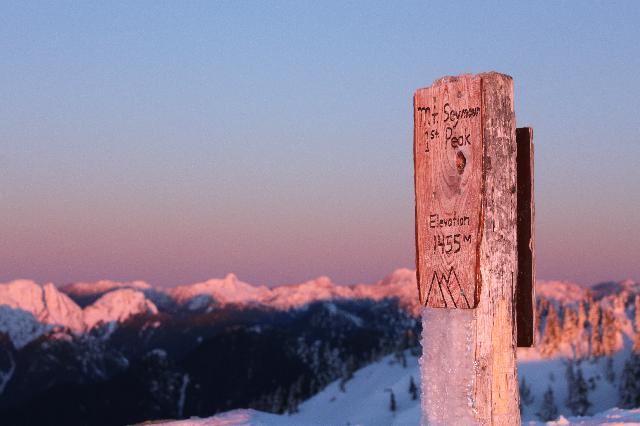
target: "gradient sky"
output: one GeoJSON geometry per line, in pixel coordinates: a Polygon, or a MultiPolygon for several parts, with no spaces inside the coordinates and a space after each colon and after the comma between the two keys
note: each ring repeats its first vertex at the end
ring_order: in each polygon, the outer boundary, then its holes
{"type": "Polygon", "coordinates": [[[3,1],[0,7],[0,239],[0,280],[30,278],[43,282],[144,279],[159,285],[174,285],[221,276],[233,270],[244,281],[269,285],[298,282],[325,274],[340,283],[373,282],[398,267],[414,267],[414,241],[412,139],[412,94],[442,75],[495,70],[514,76],[517,124],[534,126],[536,147],[537,269],[540,279],[571,279],[585,284],[640,276],[640,2],[578,2],[477,4],[457,1],[423,2],[14,2],[3,1]]]}

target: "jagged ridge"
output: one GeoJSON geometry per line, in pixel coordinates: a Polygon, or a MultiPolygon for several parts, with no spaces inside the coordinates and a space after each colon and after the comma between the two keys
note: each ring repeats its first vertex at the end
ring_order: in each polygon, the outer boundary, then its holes
{"type": "MultiPolygon", "coordinates": [[[[317,301],[348,299],[368,299],[376,301],[387,298],[397,298],[401,306],[414,315],[418,315],[420,308],[416,296],[416,281],[415,270],[398,269],[376,284],[338,285],[325,276],[298,284],[269,287],[252,285],[238,279],[235,274],[229,274],[222,279],[212,279],[202,282],[174,287],[168,289],[156,288],[143,281],[120,282],[104,280],[93,283],[75,283],[58,288],[50,282],[42,286],[30,280],[18,280],[0,284],[0,331],[8,334],[16,347],[21,347],[53,328],[59,327],[79,335],[103,324],[124,321],[138,314],[155,314],[162,310],[183,309],[187,311],[210,312],[215,308],[230,305],[242,307],[263,307],[281,310],[298,309],[317,301]]],[[[588,288],[571,282],[553,281],[538,281],[537,294],[549,300],[564,303],[573,303],[591,297],[602,298],[622,291],[632,294],[640,294],[640,284],[628,280],[618,283],[604,283],[588,288]]]]}

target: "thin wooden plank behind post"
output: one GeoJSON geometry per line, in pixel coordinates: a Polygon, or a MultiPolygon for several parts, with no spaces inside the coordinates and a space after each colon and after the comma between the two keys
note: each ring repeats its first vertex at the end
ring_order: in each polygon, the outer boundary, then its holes
{"type": "Polygon", "coordinates": [[[517,192],[518,214],[517,242],[518,248],[518,274],[516,296],[517,342],[518,347],[530,347],[534,345],[536,325],[535,320],[535,213],[534,186],[534,160],[533,129],[529,127],[516,128],[517,156],[517,192]]]}
{"type": "Polygon", "coordinates": [[[473,363],[456,362],[440,375],[432,369],[433,353],[424,358],[421,367],[423,374],[423,422],[438,424],[473,424],[520,425],[516,354],[515,294],[517,275],[517,204],[515,116],[513,104],[513,82],[511,77],[496,73],[485,73],[439,79],[429,88],[418,90],[414,98],[414,149],[416,212],[416,257],[419,299],[423,305],[423,351],[426,355],[430,345],[437,346],[440,342],[428,342],[429,337],[440,336],[449,347],[460,342],[452,341],[469,329],[468,356],[473,358],[473,363]],[[474,420],[461,422],[448,410],[439,410],[439,394],[447,394],[470,408],[464,413],[474,420]],[[448,382],[456,375],[465,376],[459,391],[450,392],[448,382]],[[470,310],[469,314],[447,315],[447,309],[470,310]],[[452,332],[441,332],[442,324],[450,324],[452,332]]]}

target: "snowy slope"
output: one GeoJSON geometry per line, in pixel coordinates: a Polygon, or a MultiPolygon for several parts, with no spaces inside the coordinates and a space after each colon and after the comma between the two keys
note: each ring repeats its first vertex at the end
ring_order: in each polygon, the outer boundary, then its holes
{"type": "MultiPolygon", "coordinates": [[[[640,425],[640,409],[625,410],[616,408],[614,408],[589,417],[567,417],[561,416],[558,420],[545,423],[548,425],[558,425],[593,426],[605,424],[616,425],[622,424],[635,425],[640,425]]],[[[533,422],[529,424],[545,424],[533,422]]]]}
{"type": "Polygon", "coordinates": [[[419,424],[420,413],[419,400],[412,400],[408,390],[411,375],[419,388],[418,358],[407,355],[407,367],[405,368],[392,356],[388,356],[377,362],[369,365],[355,372],[353,378],[346,383],[344,392],[340,390],[340,381],[333,382],[319,393],[299,406],[299,412],[291,415],[277,415],[251,410],[235,410],[206,419],[195,419],[165,423],[169,425],[225,426],[236,425],[263,425],[296,426],[307,425],[311,426],[346,425],[414,425],[419,424]],[[391,390],[393,391],[398,410],[394,413],[389,410],[391,390]]]}
{"type": "MultiPolygon", "coordinates": [[[[341,391],[339,381],[332,383],[319,393],[299,406],[299,412],[294,414],[275,415],[254,410],[235,410],[204,419],[193,419],[166,423],[162,425],[201,426],[262,425],[274,426],[359,425],[368,426],[381,425],[418,425],[420,421],[420,400],[412,400],[408,389],[412,376],[418,386],[420,377],[418,359],[407,354],[407,365],[406,369],[394,356],[388,356],[355,372],[353,379],[346,383],[345,392],[341,391]],[[390,391],[394,394],[397,409],[395,413],[390,411],[390,391]]],[[[534,395],[539,395],[538,390],[550,385],[556,390],[556,398],[561,417],[555,421],[547,423],[538,421],[534,413],[540,401],[534,400],[531,407],[525,407],[522,423],[532,425],[574,425],[619,424],[640,424],[640,409],[631,410],[607,409],[615,404],[614,386],[599,379],[590,398],[595,404],[590,413],[601,413],[590,417],[572,417],[562,401],[565,396],[564,365],[561,359],[548,361],[525,361],[519,363],[519,374],[537,389],[534,395]]],[[[588,379],[603,374],[605,362],[591,364],[586,360],[582,366],[588,379]]]]}
{"type": "Polygon", "coordinates": [[[41,286],[32,281],[26,280],[17,280],[4,284],[0,284],[0,304],[16,309],[31,313],[35,319],[44,324],[57,325],[65,326],[74,331],[82,331],[83,327],[82,315],[82,311],[68,296],[60,292],[51,282],[41,286]]]}
{"type": "Polygon", "coordinates": [[[41,323],[29,312],[19,309],[14,309],[6,305],[0,305],[0,332],[7,334],[15,347],[19,349],[46,332],[51,329],[51,326],[41,323]]]}
{"type": "Polygon", "coordinates": [[[271,292],[266,286],[254,286],[238,280],[235,274],[228,274],[224,279],[211,279],[204,282],[179,286],[167,290],[167,293],[178,303],[187,305],[191,309],[200,309],[210,304],[216,305],[235,304],[252,304],[257,303],[269,298],[271,292]]]}
{"type": "Polygon", "coordinates": [[[0,331],[8,335],[16,348],[20,349],[30,342],[54,328],[61,328],[75,334],[81,334],[100,324],[123,321],[135,315],[143,313],[158,313],[158,308],[139,291],[128,288],[119,288],[105,294],[92,304],[83,310],[73,300],[50,283],[41,286],[31,280],[17,280],[0,284],[0,331]]]}
{"type": "MultiPolygon", "coordinates": [[[[205,419],[193,419],[161,423],[167,426],[276,426],[304,426],[293,416],[279,416],[254,410],[235,410],[205,419]]],[[[524,424],[536,425],[562,426],[566,425],[585,426],[594,426],[606,424],[613,425],[640,425],[640,409],[626,410],[614,408],[590,417],[567,417],[561,416],[558,420],[545,423],[532,421],[524,424]]],[[[394,424],[419,425],[418,419],[412,419],[407,423],[394,422],[394,424]]],[[[334,425],[348,425],[351,423],[339,422],[334,425]]],[[[324,426],[330,426],[333,424],[324,424],[324,426]]]]}
{"type": "Polygon", "coordinates": [[[11,282],[0,284],[0,331],[8,334],[16,347],[20,348],[43,333],[55,326],[64,327],[75,333],[81,333],[85,328],[82,310],[66,295],[62,293],[51,283],[41,286],[32,281],[26,280],[16,280],[11,282]]]}
{"type": "MultiPolygon", "coordinates": [[[[178,426],[268,426],[272,425],[287,426],[300,426],[295,419],[291,418],[249,409],[239,409],[224,413],[208,418],[198,418],[176,421],[162,422],[161,425],[178,426]]],[[[145,424],[161,424],[159,423],[151,422],[145,424]]]]}
{"type": "Polygon", "coordinates": [[[127,288],[124,288],[106,293],[95,302],[84,310],[84,320],[87,327],[92,328],[100,324],[107,324],[111,322],[121,322],[126,320],[135,315],[142,314],[157,314],[158,310],[155,304],[146,298],[144,294],[138,291],[127,288]]]}

